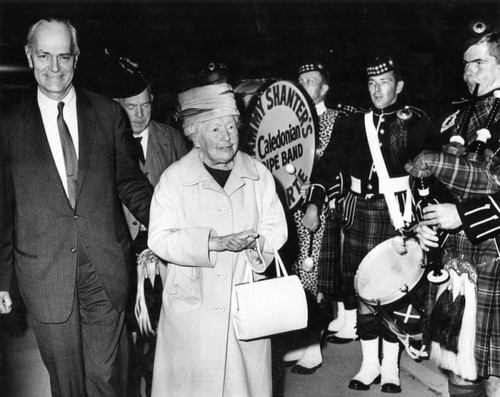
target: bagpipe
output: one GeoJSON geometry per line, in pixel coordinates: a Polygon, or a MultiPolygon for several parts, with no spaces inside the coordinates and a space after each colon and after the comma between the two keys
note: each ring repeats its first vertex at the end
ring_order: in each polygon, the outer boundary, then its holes
{"type": "MultiPolygon", "coordinates": [[[[452,255],[444,249],[444,243],[449,233],[442,230],[436,230],[440,236],[439,249],[430,250],[428,255],[433,263],[429,279],[436,275],[435,281],[437,285],[425,331],[425,338],[430,347],[430,358],[441,368],[449,370],[463,378],[473,380],[477,378],[477,371],[474,354],[475,338],[477,264],[471,263],[461,256],[452,255]]],[[[500,105],[500,91],[495,91],[492,105],[487,116],[483,114],[484,123],[477,128],[475,139],[467,146],[467,133],[471,128],[470,123],[476,107],[479,85],[477,84],[463,111],[461,120],[457,130],[440,152],[423,151],[412,161],[406,164],[405,168],[410,175],[423,180],[433,175],[459,203],[468,199],[492,194],[500,191],[500,159],[498,155],[500,144],[491,142],[487,145],[500,105]]],[[[477,117],[476,123],[481,122],[477,117]]]]}

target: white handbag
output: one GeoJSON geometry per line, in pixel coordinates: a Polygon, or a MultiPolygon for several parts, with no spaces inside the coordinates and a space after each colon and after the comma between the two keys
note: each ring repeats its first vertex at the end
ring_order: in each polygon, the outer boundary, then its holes
{"type": "MultiPolygon", "coordinates": [[[[233,313],[233,319],[236,335],[239,340],[249,340],[269,336],[275,334],[301,329],[307,327],[308,315],[306,297],[305,292],[297,275],[288,275],[278,251],[274,249],[277,278],[255,281],[250,273],[250,282],[236,285],[234,288],[236,307],[233,313]]],[[[256,248],[260,255],[260,247],[256,248]]]]}

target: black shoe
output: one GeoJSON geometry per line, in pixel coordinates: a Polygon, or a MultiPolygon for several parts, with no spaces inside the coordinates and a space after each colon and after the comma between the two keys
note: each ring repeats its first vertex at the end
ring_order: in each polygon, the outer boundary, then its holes
{"type": "Polygon", "coordinates": [[[342,338],[338,337],[334,334],[332,335],[330,335],[326,337],[327,342],[334,344],[346,344],[359,339],[359,337],[353,338],[342,338]]]}
{"type": "Polygon", "coordinates": [[[298,362],[298,360],[286,361],[283,360],[282,363],[283,361],[283,366],[286,367],[290,367],[294,365],[298,362]]]}
{"type": "Polygon", "coordinates": [[[294,365],[291,370],[292,374],[293,373],[304,375],[308,375],[313,374],[316,370],[322,366],[322,363],[320,363],[320,364],[314,367],[310,368],[304,367],[300,365],[294,365]]]}
{"type": "Polygon", "coordinates": [[[401,386],[391,383],[386,383],[381,386],[381,391],[385,393],[401,393],[402,389],[401,390],[401,386]]]}
{"type": "Polygon", "coordinates": [[[356,390],[365,391],[370,389],[371,384],[379,384],[381,380],[381,376],[379,375],[368,385],[358,380],[354,379],[350,381],[348,387],[351,389],[356,390]]]}

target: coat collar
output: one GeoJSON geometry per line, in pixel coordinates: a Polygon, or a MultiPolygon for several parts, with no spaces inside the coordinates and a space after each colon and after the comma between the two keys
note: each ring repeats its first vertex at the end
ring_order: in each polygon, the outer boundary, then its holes
{"type": "MultiPolygon", "coordinates": [[[[221,188],[205,168],[200,160],[199,149],[195,147],[184,157],[180,163],[180,176],[182,184],[188,186],[202,183],[204,188],[215,190],[221,190],[221,188]]],[[[259,176],[254,160],[247,154],[238,151],[234,159],[234,166],[224,189],[229,196],[245,184],[245,179],[258,180],[259,176]]]]}

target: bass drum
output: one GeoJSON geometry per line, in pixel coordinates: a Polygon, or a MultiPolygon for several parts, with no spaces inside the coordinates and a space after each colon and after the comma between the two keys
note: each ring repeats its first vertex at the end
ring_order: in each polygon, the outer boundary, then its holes
{"type": "Polygon", "coordinates": [[[300,204],[302,197],[301,187],[309,182],[314,164],[317,158],[316,151],[319,127],[318,117],[313,103],[306,91],[295,83],[289,81],[273,79],[242,80],[234,89],[236,99],[241,114],[242,126],[242,135],[240,147],[265,165],[278,182],[278,190],[281,194],[285,206],[291,210],[300,204]]]}
{"type": "Polygon", "coordinates": [[[424,323],[426,316],[426,297],[428,289],[428,283],[425,275],[425,263],[423,251],[417,241],[412,239],[405,241],[404,246],[400,236],[385,241],[378,245],[367,254],[359,266],[354,279],[355,287],[359,300],[372,312],[380,316],[385,325],[395,334],[405,347],[407,352],[412,358],[417,359],[428,356],[426,346],[423,346],[422,338],[424,323]]]}

